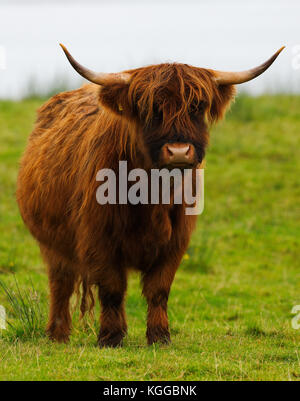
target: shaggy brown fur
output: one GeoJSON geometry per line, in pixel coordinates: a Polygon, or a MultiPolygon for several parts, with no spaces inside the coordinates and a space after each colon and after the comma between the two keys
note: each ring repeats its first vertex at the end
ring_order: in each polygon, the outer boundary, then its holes
{"type": "Polygon", "coordinates": [[[193,143],[197,152],[199,164],[203,158],[208,139],[207,125],[221,118],[234,95],[234,86],[217,87],[211,71],[180,64],[162,64],[129,71],[132,77],[130,84],[112,84],[102,87],[92,84],[86,85],[77,90],[56,95],[39,109],[37,121],[21,163],[18,180],[17,199],[24,222],[38,242],[43,256],[48,266],[50,293],[50,313],[47,331],[51,338],[58,341],[68,341],[71,325],[69,300],[78,282],[83,285],[82,313],[87,309],[87,297],[91,292],[91,285],[97,285],[101,307],[101,325],[98,341],[100,346],[119,346],[127,330],[124,306],[128,271],[132,268],[138,269],[142,276],[143,293],[148,303],[147,336],[149,344],[159,341],[166,342],[170,340],[167,313],[167,302],[171,285],[196,223],[196,217],[184,215],[185,205],[99,205],[96,200],[97,181],[96,172],[104,167],[117,171],[119,160],[128,160],[128,169],[140,167],[147,170],[159,165],[157,155],[162,145],[168,142],[180,142],[193,143]]]}

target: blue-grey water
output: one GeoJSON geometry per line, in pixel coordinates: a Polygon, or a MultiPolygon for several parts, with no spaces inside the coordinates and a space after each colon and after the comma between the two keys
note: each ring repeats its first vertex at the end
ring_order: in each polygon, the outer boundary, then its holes
{"type": "Polygon", "coordinates": [[[169,61],[182,62],[204,67],[228,70],[238,70],[252,67],[262,62],[283,45],[288,46],[274,64],[264,75],[249,83],[241,85],[241,89],[256,94],[266,92],[300,92],[300,0],[251,0],[153,1],[113,1],[102,1],[88,0],[84,1],[10,0],[0,0],[0,98],[17,98],[23,96],[34,87],[38,91],[48,91],[51,86],[59,86],[62,81],[72,87],[78,86],[82,81],[67,62],[58,44],[63,42],[80,62],[93,69],[101,71],[117,71],[148,64],[169,61]]]}

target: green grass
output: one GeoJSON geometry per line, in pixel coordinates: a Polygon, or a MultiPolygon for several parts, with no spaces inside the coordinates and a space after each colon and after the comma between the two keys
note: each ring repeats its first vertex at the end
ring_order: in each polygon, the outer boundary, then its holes
{"type": "Polygon", "coordinates": [[[20,102],[1,101],[0,107],[0,280],[21,305],[20,292],[27,314],[23,315],[10,302],[5,292],[0,290],[0,303],[6,307],[9,323],[8,330],[0,332],[0,378],[11,380],[167,380],[300,380],[300,332],[291,327],[291,308],[300,302],[300,97],[287,96],[239,97],[224,121],[212,131],[205,174],[205,209],[199,220],[188,251],[176,276],[169,302],[169,315],[173,343],[169,346],[146,346],[145,333],[145,319],[146,305],[140,295],[139,278],[134,274],[130,280],[127,301],[129,332],[122,349],[99,349],[95,346],[99,309],[97,305],[96,321],[83,326],[76,314],[70,344],[60,345],[49,342],[42,330],[47,312],[48,298],[47,279],[37,246],[23,225],[15,201],[15,186],[19,159],[24,148],[35,117],[35,111],[42,101],[38,99],[30,99],[20,102]],[[33,309],[37,308],[37,302],[41,311],[32,327],[28,324],[33,309]]]}

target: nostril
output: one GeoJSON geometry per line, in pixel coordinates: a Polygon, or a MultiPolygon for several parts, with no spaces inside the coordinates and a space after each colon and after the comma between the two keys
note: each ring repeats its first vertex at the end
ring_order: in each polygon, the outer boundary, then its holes
{"type": "Polygon", "coordinates": [[[191,146],[189,145],[187,150],[185,154],[186,156],[190,156],[188,155],[192,152],[190,152],[191,148],[191,146]]]}
{"type": "Polygon", "coordinates": [[[167,146],[166,149],[167,147],[167,152],[169,156],[173,156],[173,153],[171,149],[167,146]]]}

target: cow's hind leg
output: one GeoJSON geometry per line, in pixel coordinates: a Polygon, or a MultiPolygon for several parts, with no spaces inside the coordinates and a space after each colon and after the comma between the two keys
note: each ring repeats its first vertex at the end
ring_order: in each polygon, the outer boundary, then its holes
{"type": "Polygon", "coordinates": [[[124,304],[127,284],[126,272],[109,270],[106,274],[101,276],[101,281],[98,285],[99,291],[99,297],[101,305],[100,330],[98,338],[98,345],[101,347],[114,347],[121,346],[123,338],[127,332],[127,328],[125,310],[124,304]]]}
{"type": "Polygon", "coordinates": [[[48,322],[46,331],[50,339],[59,342],[68,342],[71,329],[71,323],[72,321],[69,308],[69,302],[75,286],[76,276],[72,265],[54,252],[41,247],[42,253],[48,265],[48,275],[50,291],[50,309],[48,322]]]}

